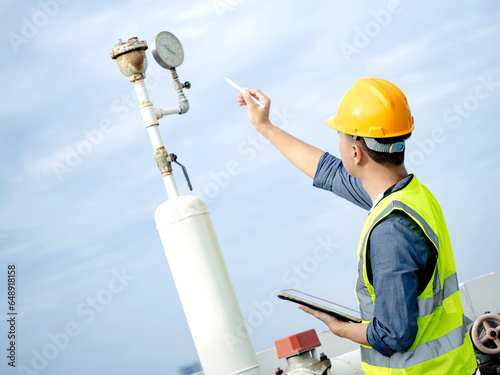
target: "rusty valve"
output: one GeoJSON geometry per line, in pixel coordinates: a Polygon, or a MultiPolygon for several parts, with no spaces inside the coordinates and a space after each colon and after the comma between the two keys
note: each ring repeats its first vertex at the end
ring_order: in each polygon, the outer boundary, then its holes
{"type": "Polygon", "coordinates": [[[144,79],[144,74],[147,68],[147,60],[145,51],[148,47],[146,41],[139,41],[137,37],[129,39],[127,42],[118,42],[110,53],[112,58],[116,59],[121,72],[131,80],[132,82],[138,79],[144,79]]]}

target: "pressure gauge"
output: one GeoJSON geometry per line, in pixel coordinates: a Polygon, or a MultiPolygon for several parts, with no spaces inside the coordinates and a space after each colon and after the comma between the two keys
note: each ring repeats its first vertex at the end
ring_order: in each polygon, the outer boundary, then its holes
{"type": "Polygon", "coordinates": [[[166,31],[162,31],[154,39],[151,47],[153,56],[159,65],[167,69],[175,68],[182,64],[184,57],[184,53],[183,48],[180,42],[175,35],[171,33],[166,31]]]}

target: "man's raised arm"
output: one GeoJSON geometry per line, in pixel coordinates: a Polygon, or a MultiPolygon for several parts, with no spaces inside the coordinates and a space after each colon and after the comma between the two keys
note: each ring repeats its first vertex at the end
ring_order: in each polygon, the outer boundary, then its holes
{"type": "Polygon", "coordinates": [[[269,113],[271,101],[263,94],[258,90],[245,88],[245,92],[239,95],[237,102],[241,106],[247,105],[248,116],[255,129],[268,139],[282,154],[298,168],[312,178],[314,177],[320,157],[325,153],[321,150],[294,137],[288,133],[271,124],[269,117],[269,113]],[[264,108],[256,105],[250,97],[253,96],[266,106],[264,108]]]}

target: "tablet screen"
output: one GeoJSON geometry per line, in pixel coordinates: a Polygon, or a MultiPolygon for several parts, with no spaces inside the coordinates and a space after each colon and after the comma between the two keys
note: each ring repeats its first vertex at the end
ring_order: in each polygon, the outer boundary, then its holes
{"type": "Polygon", "coordinates": [[[279,298],[294,302],[329,314],[342,321],[360,323],[359,312],[323,299],[318,297],[313,296],[303,292],[298,291],[294,289],[286,289],[278,293],[279,298]]]}

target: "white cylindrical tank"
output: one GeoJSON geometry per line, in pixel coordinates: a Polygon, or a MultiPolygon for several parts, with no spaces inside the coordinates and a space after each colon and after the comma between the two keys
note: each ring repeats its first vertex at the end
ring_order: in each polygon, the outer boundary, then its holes
{"type": "Polygon", "coordinates": [[[202,199],[196,196],[186,195],[171,198],[159,206],[155,213],[155,221],[190,329],[205,375],[261,375],[255,353],[247,333],[246,327],[227,271],[206,205],[202,199]]]}

